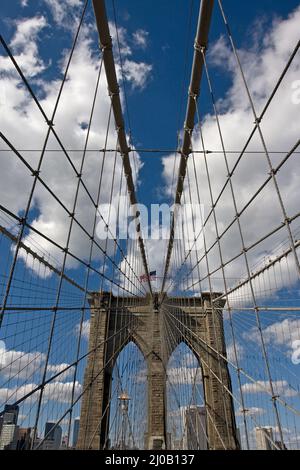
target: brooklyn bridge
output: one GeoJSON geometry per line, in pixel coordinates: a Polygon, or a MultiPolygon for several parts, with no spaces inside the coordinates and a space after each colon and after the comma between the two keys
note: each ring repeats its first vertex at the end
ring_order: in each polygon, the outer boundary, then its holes
{"type": "MultiPolygon", "coordinates": [[[[188,35],[184,41],[183,23],[176,26],[183,50],[176,52],[177,64],[174,76],[184,69],[186,77],[182,84],[182,94],[167,97],[180,108],[178,129],[174,125],[173,146],[159,147],[156,136],[165,89],[153,108],[141,99],[137,88],[145,89],[145,74],[156,70],[145,62],[134,62],[134,46],[143,54],[150,36],[139,27],[128,41],[117,0],[68,1],[68,17],[54,0],[54,22],[60,20],[61,35],[52,34],[37,10],[32,17],[15,23],[13,35],[1,34],[1,55],[0,180],[0,450],[102,449],[209,450],[292,450],[300,447],[300,360],[299,165],[300,103],[299,6],[284,20],[263,26],[262,41],[247,50],[239,43],[245,32],[237,27],[238,18],[227,13],[227,0],[206,0],[185,2],[188,35]],[[147,130],[153,145],[145,146],[132,125],[131,106],[135,99],[142,108],[141,118],[152,125],[147,130]],[[42,70],[51,67],[51,46],[59,58],[59,71],[41,79],[42,70]],[[35,40],[38,29],[48,28],[49,44],[35,40]],[[48,48],[43,59],[37,57],[38,48],[48,48]],[[149,193],[156,180],[160,181],[157,192],[149,193]]],[[[172,39],[159,52],[166,62],[172,39]]],[[[172,1],[163,20],[172,23],[172,1]]],[[[135,15],[127,1],[128,15],[135,15]]]]}

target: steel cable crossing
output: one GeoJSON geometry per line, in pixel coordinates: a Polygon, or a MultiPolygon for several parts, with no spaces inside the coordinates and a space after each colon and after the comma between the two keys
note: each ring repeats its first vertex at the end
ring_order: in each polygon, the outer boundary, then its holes
{"type": "MultiPolygon", "coordinates": [[[[140,352],[134,344],[140,324],[136,313],[142,311],[145,303],[158,300],[158,323],[161,336],[161,354],[155,358],[161,362],[166,379],[166,447],[183,449],[188,446],[187,435],[192,432],[194,449],[254,447],[252,426],[259,428],[272,449],[284,449],[289,439],[297,439],[300,412],[298,403],[299,379],[280,349],[282,338],[294,339],[300,331],[296,293],[283,300],[269,300],[281,287],[299,280],[299,241],[295,225],[300,214],[288,215],[277,179],[279,172],[297,151],[299,141],[294,144],[277,165],[273,166],[261,126],[269,107],[297,56],[300,42],[294,48],[260,115],[256,111],[243,68],[221,0],[218,6],[255,122],[251,133],[230,169],[221,116],[206,54],[213,4],[213,0],[202,0],[199,15],[183,137],[174,202],[175,206],[165,260],[160,295],[152,293],[146,252],[139,219],[130,155],[134,150],[131,139],[127,142],[105,2],[92,0],[102,52],[83,148],[77,168],[53,126],[89,2],[85,2],[52,115],[50,120],[3,38],[1,42],[20,77],[47,124],[47,133],[36,170],[20,150],[1,132],[1,137],[11,153],[28,169],[34,179],[24,213],[20,216],[1,204],[0,246],[7,255],[1,266],[1,336],[12,350],[1,347],[2,394],[6,389],[3,404],[19,405],[26,422],[33,423],[32,449],[44,449],[52,432],[65,428],[68,447],[74,422],[83,398],[88,409],[95,410],[93,390],[104,380],[106,401],[96,417],[88,413],[81,436],[83,449],[110,448],[122,449],[148,446],[142,439],[147,431],[147,385],[146,364],[153,351],[140,352]],[[83,176],[89,145],[103,65],[108,85],[109,101],[105,138],[95,196],[90,190],[83,176]],[[281,207],[282,218],[277,226],[247,244],[243,216],[270,182],[281,207]],[[41,174],[50,135],[54,136],[66,161],[77,179],[71,209],[66,205],[41,174]],[[36,187],[39,183],[68,216],[65,245],[37,229],[30,219],[36,187]],[[255,152],[247,149],[256,133],[259,137],[270,173],[255,192],[239,207],[235,175],[244,157],[255,152]],[[221,146],[215,153],[220,156],[226,169],[225,181],[216,194],[206,141],[206,128],[199,110],[200,84],[204,71],[216,130],[221,146]],[[106,218],[97,209],[104,197],[103,191],[108,154],[111,185],[106,196],[111,207],[115,194],[126,196],[125,216],[134,215],[137,238],[121,243],[111,229],[111,208],[106,218]],[[92,207],[92,224],[89,228],[75,215],[81,187],[92,207]],[[251,255],[286,228],[287,238],[272,246],[269,262],[256,258],[253,266],[251,255]],[[71,247],[73,227],[78,226],[88,241],[87,255],[79,255],[71,247]],[[210,205],[209,215],[201,220],[202,229],[196,234],[196,212],[187,213],[187,205],[202,205],[204,200],[210,205]],[[224,252],[224,240],[235,226],[241,243],[233,254],[224,252]],[[35,236],[62,251],[62,262],[57,263],[36,242],[35,236]],[[233,219],[224,224],[219,211],[226,190],[232,206],[233,219]],[[100,244],[95,238],[98,216],[106,228],[106,237],[100,244]],[[70,258],[78,263],[82,272],[73,280],[67,271],[70,258]],[[224,418],[222,427],[210,396],[216,389],[220,390],[218,410],[224,418]],[[245,271],[234,278],[230,271],[231,266],[241,260],[245,271]],[[115,149],[110,141],[112,116],[115,120],[117,135],[115,149]],[[54,426],[40,438],[41,426],[51,420],[54,426]],[[140,279],[141,272],[145,274],[149,295],[140,279]],[[237,424],[243,428],[242,440],[235,433],[237,424]],[[205,407],[205,423],[198,417],[201,407],[205,407]],[[95,263],[95,251],[101,253],[100,267],[95,263]],[[264,427],[265,422],[273,426],[273,435],[264,427]],[[198,137],[202,149],[193,150],[198,137]],[[206,196],[201,171],[201,164],[207,188],[206,196]],[[100,330],[103,339],[92,336],[100,330]],[[202,237],[203,249],[196,244],[202,237]]],[[[113,3],[114,18],[123,80],[122,61],[115,7],[113,3]]],[[[117,201],[117,216],[125,209],[117,201]]]]}

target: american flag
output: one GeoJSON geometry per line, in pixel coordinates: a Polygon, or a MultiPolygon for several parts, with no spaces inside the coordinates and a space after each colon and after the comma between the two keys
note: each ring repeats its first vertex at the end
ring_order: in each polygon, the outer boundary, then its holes
{"type": "MultiPolygon", "coordinates": [[[[156,270],[154,271],[150,271],[149,274],[149,280],[152,280],[156,278],[156,270]]],[[[143,282],[144,282],[148,280],[148,278],[147,274],[144,274],[140,275],[140,281],[143,282]]]]}

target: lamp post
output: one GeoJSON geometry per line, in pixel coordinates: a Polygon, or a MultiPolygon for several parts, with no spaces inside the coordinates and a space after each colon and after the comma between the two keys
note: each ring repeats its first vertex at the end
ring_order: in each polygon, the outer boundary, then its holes
{"type": "Polygon", "coordinates": [[[120,404],[122,415],[122,420],[121,441],[121,447],[124,451],[126,447],[126,426],[127,420],[126,420],[128,412],[128,407],[130,398],[125,390],[118,398],[120,402],[120,404]]]}

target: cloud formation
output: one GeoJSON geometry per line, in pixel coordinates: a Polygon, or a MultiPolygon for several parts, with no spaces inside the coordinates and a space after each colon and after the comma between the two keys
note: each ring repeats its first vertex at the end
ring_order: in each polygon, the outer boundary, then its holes
{"type": "MultiPolygon", "coordinates": [[[[289,354],[292,350],[292,343],[300,338],[300,319],[296,318],[287,318],[283,320],[275,322],[268,326],[262,329],[262,333],[264,338],[265,344],[272,344],[278,346],[283,347],[288,350],[289,354]]],[[[247,340],[260,343],[260,336],[258,330],[254,327],[248,333],[244,333],[243,337],[247,340]]]]}
{"type": "MultiPolygon", "coordinates": [[[[70,402],[72,396],[73,382],[52,382],[45,385],[43,396],[43,402],[53,401],[62,403],[66,403],[70,402]]],[[[0,401],[6,403],[9,396],[9,402],[13,403],[32,391],[37,387],[37,384],[29,383],[20,387],[10,388],[0,388],[0,401]]],[[[76,380],[74,389],[75,391],[75,399],[81,393],[82,387],[80,383],[76,380]]],[[[34,400],[39,392],[39,390],[33,394],[26,400],[34,400]]]]}
{"type": "MultiPolygon", "coordinates": [[[[85,339],[87,341],[89,340],[90,328],[90,320],[84,320],[82,324],[81,337],[85,339]]],[[[78,336],[80,331],[80,323],[78,323],[75,327],[75,332],[76,336],[78,336]]]]}
{"type": "MultiPolygon", "coordinates": [[[[6,349],[5,344],[2,340],[0,346],[0,374],[3,379],[2,383],[13,383],[14,378],[15,379],[33,380],[33,378],[39,378],[43,372],[46,359],[46,354],[38,351],[29,352],[6,349]]],[[[69,367],[69,363],[64,363],[54,364],[48,363],[47,370],[47,379],[61,372],[53,381],[54,382],[61,382],[68,378],[73,376],[74,372],[74,367],[69,367]],[[62,371],[68,367],[70,368],[63,372],[62,371]]],[[[10,393],[15,393],[13,387],[10,393]]]]}
{"type": "MultiPolygon", "coordinates": [[[[29,78],[36,76],[46,69],[46,66],[43,60],[38,53],[38,39],[42,30],[47,27],[47,21],[45,16],[41,15],[33,17],[15,21],[16,26],[15,33],[10,43],[10,47],[14,50],[14,57],[25,75],[29,78]]],[[[15,69],[10,59],[7,57],[0,55],[0,64],[2,72],[1,81],[1,86],[4,86],[6,102],[7,105],[12,100],[14,104],[22,105],[20,99],[22,95],[24,101],[26,97],[23,89],[21,94],[15,90],[16,82],[9,86],[9,81],[15,69]],[[19,99],[13,100],[13,91],[16,91],[19,99]]]]}
{"type": "Polygon", "coordinates": [[[44,0],[45,4],[47,5],[51,12],[53,19],[58,26],[66,28],[74,28],[74,22],[76,22],[78,14],[83,6],[82,0],[65,0],[63,3],[59,0],[44,0]]]}
{"type": "Polygon", "coordinates": [[[135,45],[142,48],[146,48],[149,34],[146,30],[140,29],[139,29],[133,33],[133,40],[135,45]]]}
{"type": "MultiPolygon", "coordinates": [[[[271,393],[269,381],[255,381],[257,382],[246,383],[242,385],[242,392],[250,394],[255,394],[264,392],[265,393],[271,393]]],[[[276,380],[278,381],[273,381],[273,385],[275,393],[280,396],[287,397],[294,397],[300,395],[297,391],[290,387],[286,380],[276,380]]]]}

